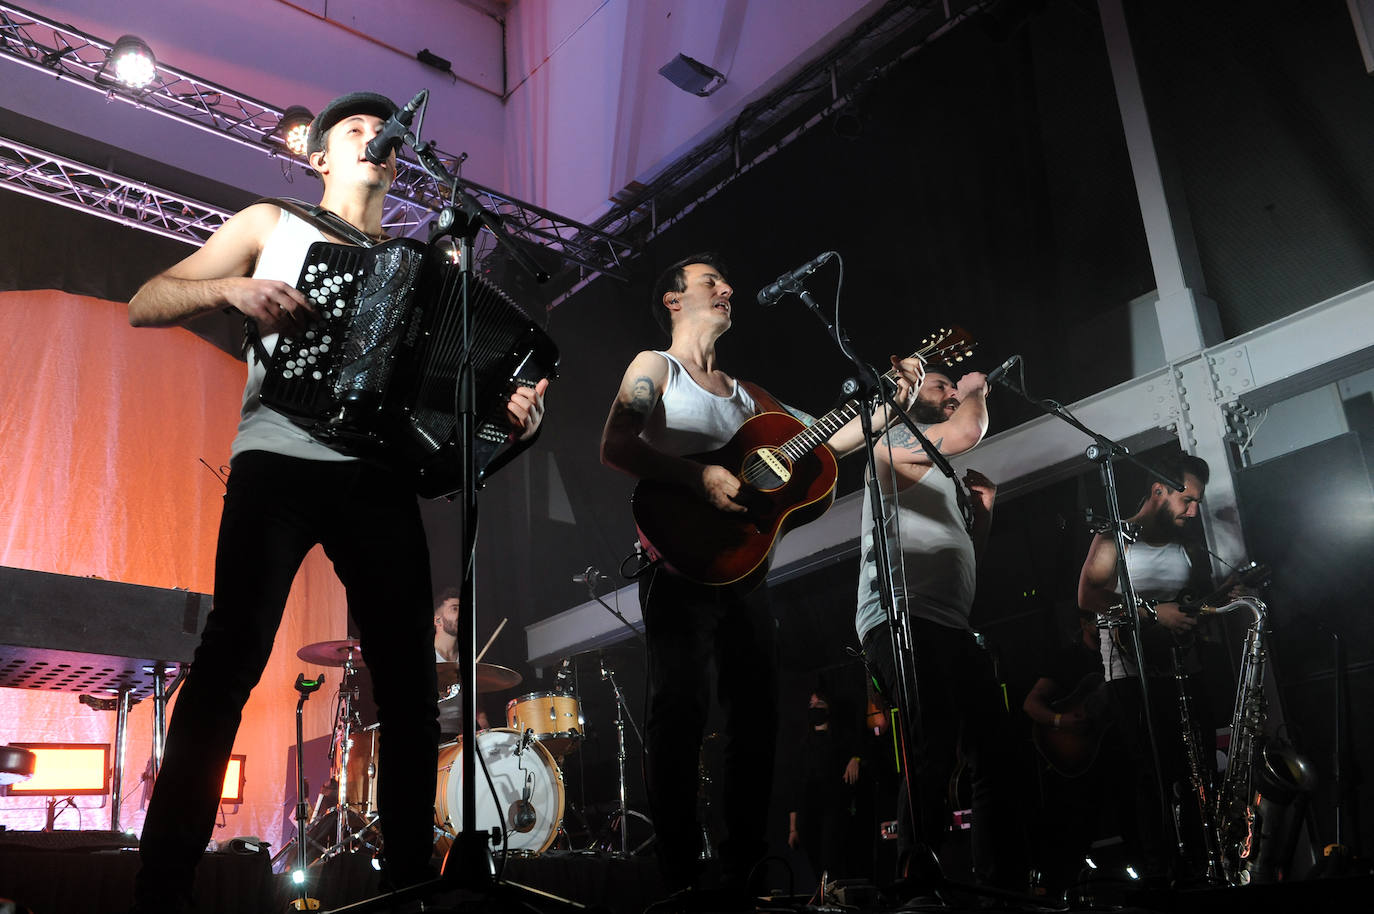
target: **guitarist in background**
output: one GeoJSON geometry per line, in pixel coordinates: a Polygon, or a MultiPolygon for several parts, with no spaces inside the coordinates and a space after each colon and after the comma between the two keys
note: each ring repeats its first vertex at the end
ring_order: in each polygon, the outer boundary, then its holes
{"type": "MultiPolygon", "coordinates": [[[[1075,881],[1091,843],[1099,837],[1118,833],[1119,821],[1108,822],[1102,797],[1107,792],[1130,805],[1134,800],[1114,789],[1116,772],[1122,769],[1121,750],[1110,725],[1096,614],[1079,610],[1075,638],[1042,659],[1038,678],[1021,705],[1032,726],[1033,742],[1046,763],[1040,769],[1040,808],[1033,818],[1032,865],[1042,873],[1045,887],[1051,895],[1064,891],[1075,881]]],[[[1133,804],[1128,816],[1134,821],[1133,804]]]]}
{"type": "MultiPolygon", "coordinates": [[[[1160,470],[1185,484],[1180,493],[1154,480],[1139,510],[1128,521],[1139,526],[1139,536],[1126,547],[1126,564],[1134,588],[1140,598],[1166,601],[1141,611],[1155,732],[1165,786],[1175,785],[1185,813],[1193,816],[1193,805],[1188,799],[1188,769],[1167,642],[1190,640],[1198,619],[1182,609],[1177,599],[1180,592],[1190,588],[1200,593],[1209,590],[1208,564],[1202,549],[1191,549],[1186,530],[1199,511],[1210,469],[1203,459],[1183,453],[1161,463],[1160,470]]],[[[1161,811],[1132,648],[1122,639],[1105,635],[1101,640],[1101,654],[1108,684],[1109,712],[1120,733],[1130,761],[1130,774],[1118,788],[1135,796],[1135,828],[1123,824],[1123,837],[1143,858],[1146,880],[1167,879],[1173,836],[1161,811]]],[[[1078,602],[1083,611],[1099,613],[1120,602],[1116,570],[1117,552],[1113,536],[1099,533],[1093,538],[1079,581],[1078,602]]],[[[1211,737],[1215,730],[1206,724],[1207,705],[1194,697],[1189,706],[1203,736],[1211,737]]],[[[1208,737],[1200,748],[1206,777],[1215,773],[1215,740],[1208,737]]],[[[1190,650],[1184,657],[1185,668],[1195,672],[1197,663],[1190,650]]],[[[1195,836],[1196,825],[1184,829],[1185,838],[1195,836]]]]}
{"type": "MultiPolygon", "coordinates": [[[[646,628],[649,662],[649,704],[646,740],[646,779],[664,882],[683,906],[719,910],[746,906],[751,873],[768,850],[765,835],[773,771],[778,705],[774,624],[764,586],[748,592],[737,586],[706,586],[659,567],[640,578],[640,597],[646,628]],[[710,696],[708,668],[715,661],[718,698],[725,713],[723,801],[727,835],[719,850],[723,886],[718,890],[700,891],[702,836],[696,813],[697,764],[710,696]]],[[[603,430],[601,460],[635,477],[675,482],[723,512],[746,513],[749,491],[730,469],[685,458],[724,446],[748,419],[761,412],[786,410],[805,422],[810,418],[782,405],[757,386],[737,380],[716,365],[716,341],[732,326],[732,289],[718,255],[701,252],[671,266],[656,280],[650,303],[656,320],[672,339],[666,351],[641,351],[629,364],[603,430]]],[[[862,447],[862,431],[856,418],[830,438],[829,446],[842,455],[862,447]]],[[[919,359],[895,360],[900,396],[919,381],[919,359]]]]}
{"type": "MultiPolygon", "coordinates": [[[[887,434],[875,453],[880,485],[889,515],[887,528],[898,611],[909,613],[915,650],[921,740],[908,739],[908,758],[918,796],[914,807],[920,822],[913,831],[904,778],[899,799],[899,857],[903,875],[917,875],[913,855],[918,843],[935,852],[950,828],[948,783],[960,758],[971,770],[973,791],[972,844],[975,870],[981,880],[1003,888],[1024,888],[1024,842],[1017,812],[1007,709],[989,654],[978,643],[968,621],[974,598],[977,556],[987,542],[996,485],[976,470],[968,470],[963,481],[969,492],[938,470],[908,428],[899,425],[887,434]]],[[[949,458],[969,451],[981,441],[988,427],[986,375],[971,371],[955,382],[947,372],[929,367],[908,409],[931,443],[949,458]]],[[[898,687],[890,628],[879,595],[870,501],[865,498],[860,536],[864,544],[857,597],[856,629],[873,683],[889,703],[895,703],[898,687]]]]}

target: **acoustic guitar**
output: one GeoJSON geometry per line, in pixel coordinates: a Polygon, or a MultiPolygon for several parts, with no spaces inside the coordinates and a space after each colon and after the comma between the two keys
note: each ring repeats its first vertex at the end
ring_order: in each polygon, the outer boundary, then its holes
{"type": "Polygon", "coordinates": [[[1050,702],[1051,710],[1064,715],[1080,709],[1085,713],[1083,726],[1057,727],[1038,722],[1032,723],[1032,742],[1048,765],[1062,776],[1071,778],[1080,776],[1088,771],[1098,754],[1104,733],[1110,723],[1110,717],[1106,713],[1107,700],[1104,677],[1101,671],[1087,673],[1069,694],[1050,702]]]}
{"type": "MultiPolygon", "coordinates": [[[[696,582],[714,586],[734,585],[752,590],[766,575],[775,545],[786,531],[821,516],[833,501],[837,470],[836,456],[824,443],[857,414],[861,406],[853,400],[817,419],[809,428],[787,412],[767,412],[751,417],[722,448],[687,458],[728,468],[743,484],[735,501],[747,508],[743,514],[718,510],[686,486],[649,478],[639,481],[632,496],[632,510],[640,541],[649,555],[673,571],[696,582]]],[[[940,330],[924,339],[913,356],[925,361],[958,362],[971,354],[976,343],[958,327],[940,330]]],[[[894,368],[883,376],[895,382],[899,374],[894,368]]]]}

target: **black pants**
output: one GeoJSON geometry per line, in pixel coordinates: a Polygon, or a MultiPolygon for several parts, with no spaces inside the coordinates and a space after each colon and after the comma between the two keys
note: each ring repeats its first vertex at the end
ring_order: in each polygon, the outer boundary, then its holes
{"type": "MultiPolygon", "coordinates": [[[[136,895],[142,908],[161,911],[189,901],[194,870],[212,834],[224,774],[246,700],[264,672],[294,576],[310,548],[322,544],[347,592],[348,608],[360,635],[363,657],[372,676],[380,726],[378,801],[389,877],[400,884],[425,877],[431,850],[438,735],[429,558],[415,495],[406,483],[384,469],[360,462],[318,462],[251,450],[233,460],[217,545],[214,604],[173,712],[164,757],[143,828],[136,895]]],[[[272,684],[284,692],[290,683],[272,684]]]]}
{"type": "MultiPolygon", "coordinates": [[[[937,853],[950,827],[949,782],[958,760],[965,762],[972,777],[972,846],[975,872],[981,881],[1009,888],[1024,888],[1026,852],[1023,826],[1018,801],[1017,771],[1007,712],[988,652],[979,647],[970,633],[914,618],[912,623],[920,714],[920,739],[908,739],[909,764],[918,795],[916,806],[919,823],[913,831],[903,780],[899,814],[900,843],[903,858],[916,837],[937,853]]],[[[882,695],[895,704],[897,683],[890,630],[886,622],[864,636],[864,657],[882,695]]]]}
{"type": "MultiPolygon", "coordinates": [[[[1138,678],[1133,677],[1108,682],[1113,720],[1119,729],[1129,768],[1119,782],[1119,805],[1128,852],[1138,855],[1150,877],[1199,875],[1205,872],[1207,854],[1179,710],[1178,682],[1171,678],[1152,676],[1148,680],[1152,718],[1166,796],[1162,803],[1146,723],[1138,678]],[[1181,854],[1178,845],[1180,835],[1184,844],[1181,854]],[[1176,826],[1174,808],[1180,816],[1176,826]]],[[[1187,684],[1194,737],[1197,742],[1203,782],[1210,788],[1216,776],[1216,749],[1215,730],[1207,704],[1199,699],[1200,693],[1191,678],[1187,684]]]]}
{"type": "Polygon", "coordinates": [[[711,664],[716,667],[718,699],[724,712],[723,803],[727,834],[719,850],[724,881],[741,888],[767,850],[766,829],[772,782],[777,722],[776,636],[765,587],[744,595],[729,588],[698,585],[661,568],[641,581],[640,594],[645,621],[649,656],[649,707],[646,731],[646,779],[661,868],[670,890],[692,885],[699,876],[702,831],[697,817],[699,756],[709,709],[711,664]]]}

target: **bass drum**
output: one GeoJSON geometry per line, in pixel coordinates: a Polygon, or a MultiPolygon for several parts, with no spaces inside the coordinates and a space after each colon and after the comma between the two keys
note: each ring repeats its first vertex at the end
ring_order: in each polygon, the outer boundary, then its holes
{"type": "MultiPolygon", "coordinates": [[[[476,743],[495,789],[494,799],[479,761],[475,767],[476,827],[482,831],[499,826],[507,831],[507,850],[535,854],[548,850],[557,836],[564,812],[564,787],[561,773],[547,749],[539,741],[531,740],[521,749],[521,733],[507,728],[484,730],[476,734],[476,743]]],[[[462,739],[440,748],[435,807],[437,830],[441,833],[437,848],[443,853],[462,824],[462,739]]]]}

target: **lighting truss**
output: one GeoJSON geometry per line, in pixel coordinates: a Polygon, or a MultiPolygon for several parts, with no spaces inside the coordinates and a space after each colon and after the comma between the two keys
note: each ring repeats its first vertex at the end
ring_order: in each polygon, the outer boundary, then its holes
{"type": "MultiPolygon", "coordinates": [[[[97,79],[112,44],[63,24],[39,17],[21,8],[0,1],[0,56],[155,113],[251,148],[300,163],[272,138],[285,110],[158,62],[156,78],[148,88],[136,91],[113,86],[97,79]]],[[[499,214],[511,236],[551,248],[565,260],[581,269],[626,279],[625,264],[637,254],[637,248],[607,232],[580,223],[486,187],[466,181],[462,185],[487,208],[499,214]]],[[[397,174],[383,212],[383,228],[392,235],[417,235],[426,227],[444,201],[443,191],[414,161],[399,158],[397,174]]],[[[477,249],[485,256],[496,247],[489,236],[477,249]]],[[[457,157],[438,151],[440,159],[453,164],[457,157]]]]}
{"type": "Polygon", "coordinates": [[[0,137],[0,187],[173,239],[200,245],[230,218],[231,213],[145,185],[134,183],[117,175],[0,137]]]}

